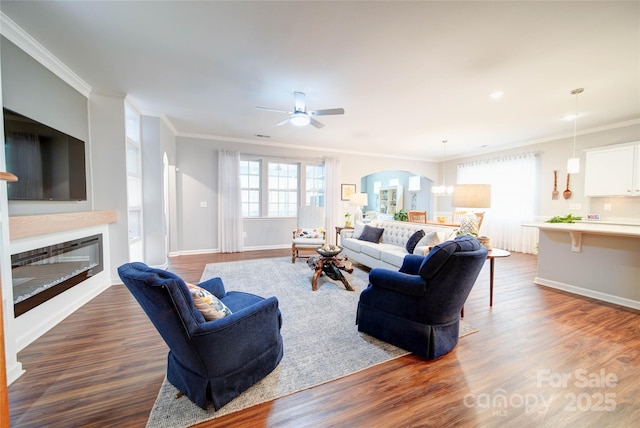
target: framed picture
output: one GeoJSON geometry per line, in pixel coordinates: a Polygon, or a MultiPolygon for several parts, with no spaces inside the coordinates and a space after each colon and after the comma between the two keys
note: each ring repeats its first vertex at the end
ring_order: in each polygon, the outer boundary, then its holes
{"type": "Polygon", "coordinates": [[[352,193],[353,195],[356,191],[356,185],[354,184],[341,184],[341,200],[345,201],[350,200],[352,193]]]}

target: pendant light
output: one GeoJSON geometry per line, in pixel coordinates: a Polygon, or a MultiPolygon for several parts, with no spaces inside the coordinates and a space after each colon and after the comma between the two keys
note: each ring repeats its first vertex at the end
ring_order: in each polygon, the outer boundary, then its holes
{"type": "Polygon", "coordinates": [[[444,159],[443,168],[443,178],[442,185],[438,186],[433,186],[432,189],[433,194],[437,196],[447,196],[453,194],[453,186],[446,186],[446,146],[447,140],[443,140],[443,155],[444,159]]]}
{"type": "Polygon", "coordinates": [[[576,148],[577,126],[577,122],[579,114],[578,109],[578,95],[582,93],[585,90],[582,88],[576,88],[570,92],[571,95],[575,95],[575,112],[573,116],[574,124],[573,152],[572,157],[568,159],[567,164],[567,172],[571,174],[579,173],[580,169],[580,158],[576,156],[576,148]]]}

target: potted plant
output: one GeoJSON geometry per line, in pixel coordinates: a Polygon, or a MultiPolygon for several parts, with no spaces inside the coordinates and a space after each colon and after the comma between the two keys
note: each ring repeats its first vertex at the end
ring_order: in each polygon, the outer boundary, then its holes
{"type": "Polygon", "coordinates": [[[397,221],[408,221],[408,215],[404,210],[400,210],[394,214],[393,219],[397,221]]]}
{"type": "Polygon", "coordinates": [[[348,227],[352,227],[351,217],[351,213],[350,212],[346,212],[344,215],[345,219],[345,227],[350,228],[348,227]]]}

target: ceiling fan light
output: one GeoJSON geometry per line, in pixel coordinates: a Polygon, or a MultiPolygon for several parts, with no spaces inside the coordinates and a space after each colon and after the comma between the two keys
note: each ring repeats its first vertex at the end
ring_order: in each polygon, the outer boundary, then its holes
{"type": "Polygon", "coordinates": [[[290,121],[293,125],[298,126],[304,126],[309,125],[310,121],[310,117],[306,114],[301,112],[296,112],[298,113],[295,113],[291,116],[290,121]]]}

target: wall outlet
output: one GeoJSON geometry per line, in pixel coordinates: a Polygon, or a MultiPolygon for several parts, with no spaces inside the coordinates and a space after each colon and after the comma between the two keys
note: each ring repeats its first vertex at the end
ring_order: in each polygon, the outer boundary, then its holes
{"type": "Polygon", "coordinates": [[[206,208],[208,205],[207,201],[201,201],[200,203],[200,207],[202,208],[206,208]]]}
{"type": "Polygon", "coordinates": [[[569,207],[570,210],[580,210],[581,208],[581,204],[579,203],[571,203],[569,207]]]}
{"type": "Polygon", "coordinates": [[[612,209],[612,207],[610,203],[606,203],[605,205],[604,203],[604,210],[607,211],[611,211],[612,209]]]}
{"type": "Polygon", "coordinates": [[[242,236],[244,237],[242,238],[246,238],[247,236],[247,232],[243,232],[242,236]]]}

